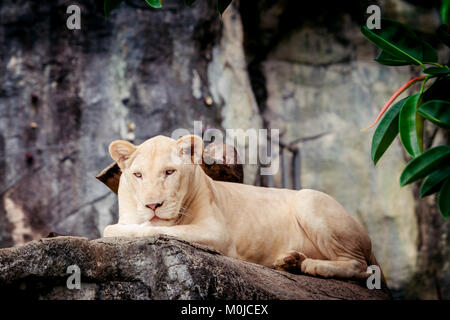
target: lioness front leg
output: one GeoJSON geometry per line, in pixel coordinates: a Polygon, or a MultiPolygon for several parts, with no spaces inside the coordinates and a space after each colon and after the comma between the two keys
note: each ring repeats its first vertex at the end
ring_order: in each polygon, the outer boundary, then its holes
{"type": "Polygon", "coordinates": [[[141,226],[137,224],[113,224],[115,225],[110,225],[105,228],[103,233],[103,237],[138,237],[138,234],[140,231],[141,226]]]}
{"type": "Polygon", "coordinates": [[[225,236],[225,233],[219,230],[212,228],[206,228],[200,225],[178,225],[169,227],[131,224],[114,224],[106,227],[104,231],[104,237],[141,237],[150,236],[158,234],[163,234],[173,236],[185,240],[189,242],[193,242],[209,246],[225,254],[230,254],[230,245],[229,238],[225,236]]]}
{"type": "Polygon", "coordinates": [[[156,226],[152,226],[144,224],[114,224],[116,225],[111,225],[105,228],[104,233],[104,237],[115,237],[119,236],[132,237],[140,237],[151,236],[157,234],[164,234],[169,235],[180,238],[184,240],[195,242],[203,242],[208,240],[208,234],[203,230],[199,230],[200,228],[196,226],[192,225],[172,226],[168,227],[156,226]]]}

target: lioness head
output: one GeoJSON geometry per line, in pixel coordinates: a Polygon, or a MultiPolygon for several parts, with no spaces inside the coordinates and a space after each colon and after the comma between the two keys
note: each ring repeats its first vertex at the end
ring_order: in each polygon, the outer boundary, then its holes
{"type": "Polygon", "coordinates": [[[154,225],[167,226],[177,224],[186,214],[186,203],[193,188],[194,177],[196,170],[202,169],[196,164],[200,162],[203,151],[203,141],[199,136],[189,135],[176,140],[163,136],[154,137],[137,146],[127,141],[119,140],[112,142],[109,147],[110,155],[118,164],[122,172],[121,181],[121,188],[125,188],[123,193],[119,192],[119,205],[123,194],[127,199],[122,200],[129,202],[133,199],[136,204],[136,223],[149,222],[154,225]]]}

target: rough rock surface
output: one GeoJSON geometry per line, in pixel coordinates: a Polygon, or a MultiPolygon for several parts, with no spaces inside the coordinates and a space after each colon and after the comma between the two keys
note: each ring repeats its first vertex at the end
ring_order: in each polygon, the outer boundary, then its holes
{"type": "Polygon", "coordinates": [[[318,278],[277,271],[261,266],[226,257],[207,247],[192,244],[170,237],[159,235],[157,236],[137,239],[123,238],[114,238],[90,240],[78,237],[57,237],[38,240],[13,248],[0,249],[0,296],[38,299],[391,299],[388,289],[372,290],[363,287],[364,283],[318,278]],[[81,289],[68,289],[66,283],[69,276],[66,272],[69,265],[77,265],[81,272],[81,289]]]}

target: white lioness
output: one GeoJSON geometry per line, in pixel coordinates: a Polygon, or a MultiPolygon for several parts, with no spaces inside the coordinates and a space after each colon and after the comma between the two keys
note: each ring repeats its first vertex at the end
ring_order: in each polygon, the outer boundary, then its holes
{"type": "Polygon", "coordinates": [[[377,263],[372,251],[370,238],[362,226],[336,201],[324,193],[306,189],[298,191],[283,189],[258,187],[236,183],[215,181],[206,175],[200,166],[191,161],[193,157],[201,157],[203,150],[203,142],[199,136],[188,135],[176,140],[163,136],[154,137],[137,146],[122,140],[112,142],[109,148],[110,154],[122,170],[118,192],[119,204],[119,222],[104,229],[104,237],[124,236],[140,237],[158,234],[166,234],[209,246],[228,256],[287,271],[300,270],[304,273],[326,277],[355,278],[368,278],[367,266],[377,263]]]}

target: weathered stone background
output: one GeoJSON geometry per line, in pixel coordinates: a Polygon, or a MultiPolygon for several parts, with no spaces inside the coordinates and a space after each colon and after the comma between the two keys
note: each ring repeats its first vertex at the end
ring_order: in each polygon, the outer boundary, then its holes
{"type": "MultiPolygon", "coordinates": [[[[40,238],[50,231],[93,238],[99,238],[103,228],[117,219],[116,196],[94,178],[97,172],[111,162],[106,148],[113,139],[123,138],[139,143],[156,134],[170,135],[175,128],[193,129],[193,120],[203,120],[204,127],[229,128],[279,128],[282,133],[281,139],[284,144],[294,143],[301,151],[301,186],[325,191],[337,199],[366,227],[372,238],[375,253],[383,268],[395,298],[450,298],[450,223],[444,221],[435,208],[434,198],[417,201],[417,186],[400,188],[397,180],[407,160],[397,140],[375,168],[370,160],[371,131],[359,132],[369,123],[396,88],[418,73],[418,69],[407,67],[391,68],[378,65],[373,60],[377,51],[358,31],[367,18],[366,9],[369,4],[380,4],[383,16],[406,22],[437,46],[433,31],[439,24],[438,1],[402,1],[398,0],[341,2],[331,1],[304,2],[293,0],[236,2],[220,19],[212,2],[199,0],[188,10],[181,1],[165,1],[163,10],[153,10],[138,0],[125,1],[106,21],[102,14],[102,1],[78,1],[82,14],[82,30],[71,31],[66,28],[67,8],[73,1],[19,1],[5,0],[0,2],[0,247],[8,247],[40,238]]],[[[246,183],[259,183],[255,167],[246,166],[246,183]]],[[[443,62],[448,61],[449,51],[441,47],[440,54],[443,62]]],[[[432,144],[449,138],[438,135],[432,144]]]]}

